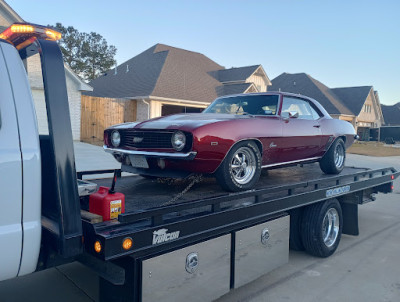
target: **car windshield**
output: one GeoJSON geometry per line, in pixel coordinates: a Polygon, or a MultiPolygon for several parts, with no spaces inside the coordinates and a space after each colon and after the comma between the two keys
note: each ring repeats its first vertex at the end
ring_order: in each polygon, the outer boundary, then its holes
{"type": "Polygon", "coordinates": [[[279,96],[277,95],[251,95],[247,96],[243,96],[227,97],[217,99],[207,108],[202,113],[214,113],[237,114],[242,115],[246,114],[255,115],[276,115],[279,96]]]}

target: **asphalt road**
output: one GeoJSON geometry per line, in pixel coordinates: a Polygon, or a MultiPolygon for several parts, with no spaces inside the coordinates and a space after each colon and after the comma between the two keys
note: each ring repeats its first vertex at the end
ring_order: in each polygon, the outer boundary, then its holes
{"type": "MultiPolygon", "coordinates": [[[[220,298],[217,302],[248,301],[254,302],[259,301],[352,301],[357,302],[400,301],[400,182],[398,178],[395,183],[395,193],[386,195],[379,194],[375,202],[361,206],[359,210],[360,235],[356,237],[343,235],[337,252],[326,260],[310,256],[302,252],[290,251],[289,263],[262,277],[220,298]]],[[[97,276],[78,262],[65,265],[11,280],[0,282],[0,302],[53,301],[98,301],[97,288],[97,276]]],[[[400,157],[375,158],[355,155],[348,155],[347,165],[377,168],[393,166],[400,171],[400,157]]],[[[77,167],[82,170],[91,168],[78,162],[86,157],[81,154],[77,154],[77,167]]],[[[93,153],[87,152],[96,167],[97,163],[93,158],[93,153]]]]}

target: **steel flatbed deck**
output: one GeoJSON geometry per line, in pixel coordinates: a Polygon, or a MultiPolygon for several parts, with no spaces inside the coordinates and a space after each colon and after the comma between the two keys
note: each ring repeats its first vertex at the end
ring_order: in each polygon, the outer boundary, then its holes
{"type": "MultiPolygon", "coordinates": [[[[170,232],[179,231],[181,240],[167,242],[162,244],[165,249],[175,248],[176,244],[180,246],[188,243],[188,239],[196,235],[197,241],[209,236],[228,232],[234,229],[255,224],[277,214],[330,198],[336,198],[358,192],[362,193],[354,203],[361,204],[371,199],[370,193],[375,193],[379,191],[389,191],[389,186],[394,176],[399,174],[392,168],[375,170],[353,167],[346,167],[342,173],[334,176],[322,174],[317,164],[309,164],[302,167],[293,167],[271,170],[263,174],[255,190],[237,193],[228,193],[221,190],[216,182],[211,178],[206,178],[191,189],[173,204],[169,204],[170,200],[187,186],[187,181],[176,181],[170,184],[142,178],[138,176],[124,177],[118,179],[115,190],[126,195],[126,212],[120,215],[117,221],[99,223],[94,225],[86,223],[86,231],[90,230],[91,237],[100,240],[104,249],[102,253],[96,256],[107,260],[120,257],[126,254],[141,255],[159,251],[160,245],[152,243],[153,232],[161,228],[167,228],[170,232]],[[120,241],[127,236],[134,238],[134,248],[128,252],[121,250],[120,241]]],[[[95,180],[98,185],[111,185],[111,179],[95,180]]]]}

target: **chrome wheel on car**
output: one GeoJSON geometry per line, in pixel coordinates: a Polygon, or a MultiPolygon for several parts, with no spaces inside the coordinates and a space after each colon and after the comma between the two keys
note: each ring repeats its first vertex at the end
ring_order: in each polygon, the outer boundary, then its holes
{"type": "Polygon", "coordinates": [[[327,174],[339,174],[344,168],[346,155],[345,144],[342,138],[338,138],[333,142],[331,146],[325,154],[320,161],[320,167],[323,172],[327,174]]]}
{"type": "Polygon", "coordinates": [[[343,144],[337,144],[335,148],[334,155],[335,166],[338,168],[340,168],[343,166],[345,157],[345,152],[343,144]]]}
{"type": "Polygon", "coordinates": [[[339,233],[339,225],[340,227],[339,219],[339,215],[336,209],[334,208],[330,208],[326,213],[323,220],[322,229],[322,235],[324,243],[327,247],[331,247],[336,241],[339,233]]]}
{"type": "Polygon", "coordinates": [[[233,178],[237,183],[242,184],[246,184],[252,180],[255,174],[256,170],[256,159],[253,151],[246,147],[240,147],[235,153],[231,160],[230,167],[230,172],[233,178]]]}
{"type": "Polygon", "coordinates": [[[256,143],[251,141],[242,141],[233,146],[215,173],[218,183],[226,190],[235,192],[253,189],[259,178],[261,173],[261,153],[256,143]]]}

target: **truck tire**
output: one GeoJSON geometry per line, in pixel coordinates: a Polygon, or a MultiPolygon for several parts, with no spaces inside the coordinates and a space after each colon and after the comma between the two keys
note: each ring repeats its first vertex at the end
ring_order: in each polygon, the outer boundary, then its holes
{"type": "Polygon", "coordinates": [[[302,216],[301,233],[302,242],[306,251],[312,255],[323,258],[328,257],[335,252],[339,244],[341,238],[343,221],[341,206],[337,199],[331,199],[324,202],[320,202],[309,206],[305,208],[302,216]]]}
{"type": "Polygon", "coordinates": [[[299,251],[303,251],[304,250],[304,246],[302,242],[301,233],[301,224],[303,211],[302,207],[297,209],[292,210],[289,212],[290,218],[290,229],[289,244],[289,248],[292,250],[299,251]]]}
{"type": "Polygon", "coordinates": [[[230,150],[218,169],[215,174],[216,179],[223,189],[230,191],[242,191],[252,189],[259,179],[261,172],[261,155],[256,143],[249,141],[244,141],[238,143],[230,150]]]}
{"type": "Polygon", "coordinates": [[[321,170],[326,174],[339,174],[343,170],[345,162],[346,154],[345,146],[344,142],[342,138],[338,138],[332,145],[319,162],[321,170]]]}

